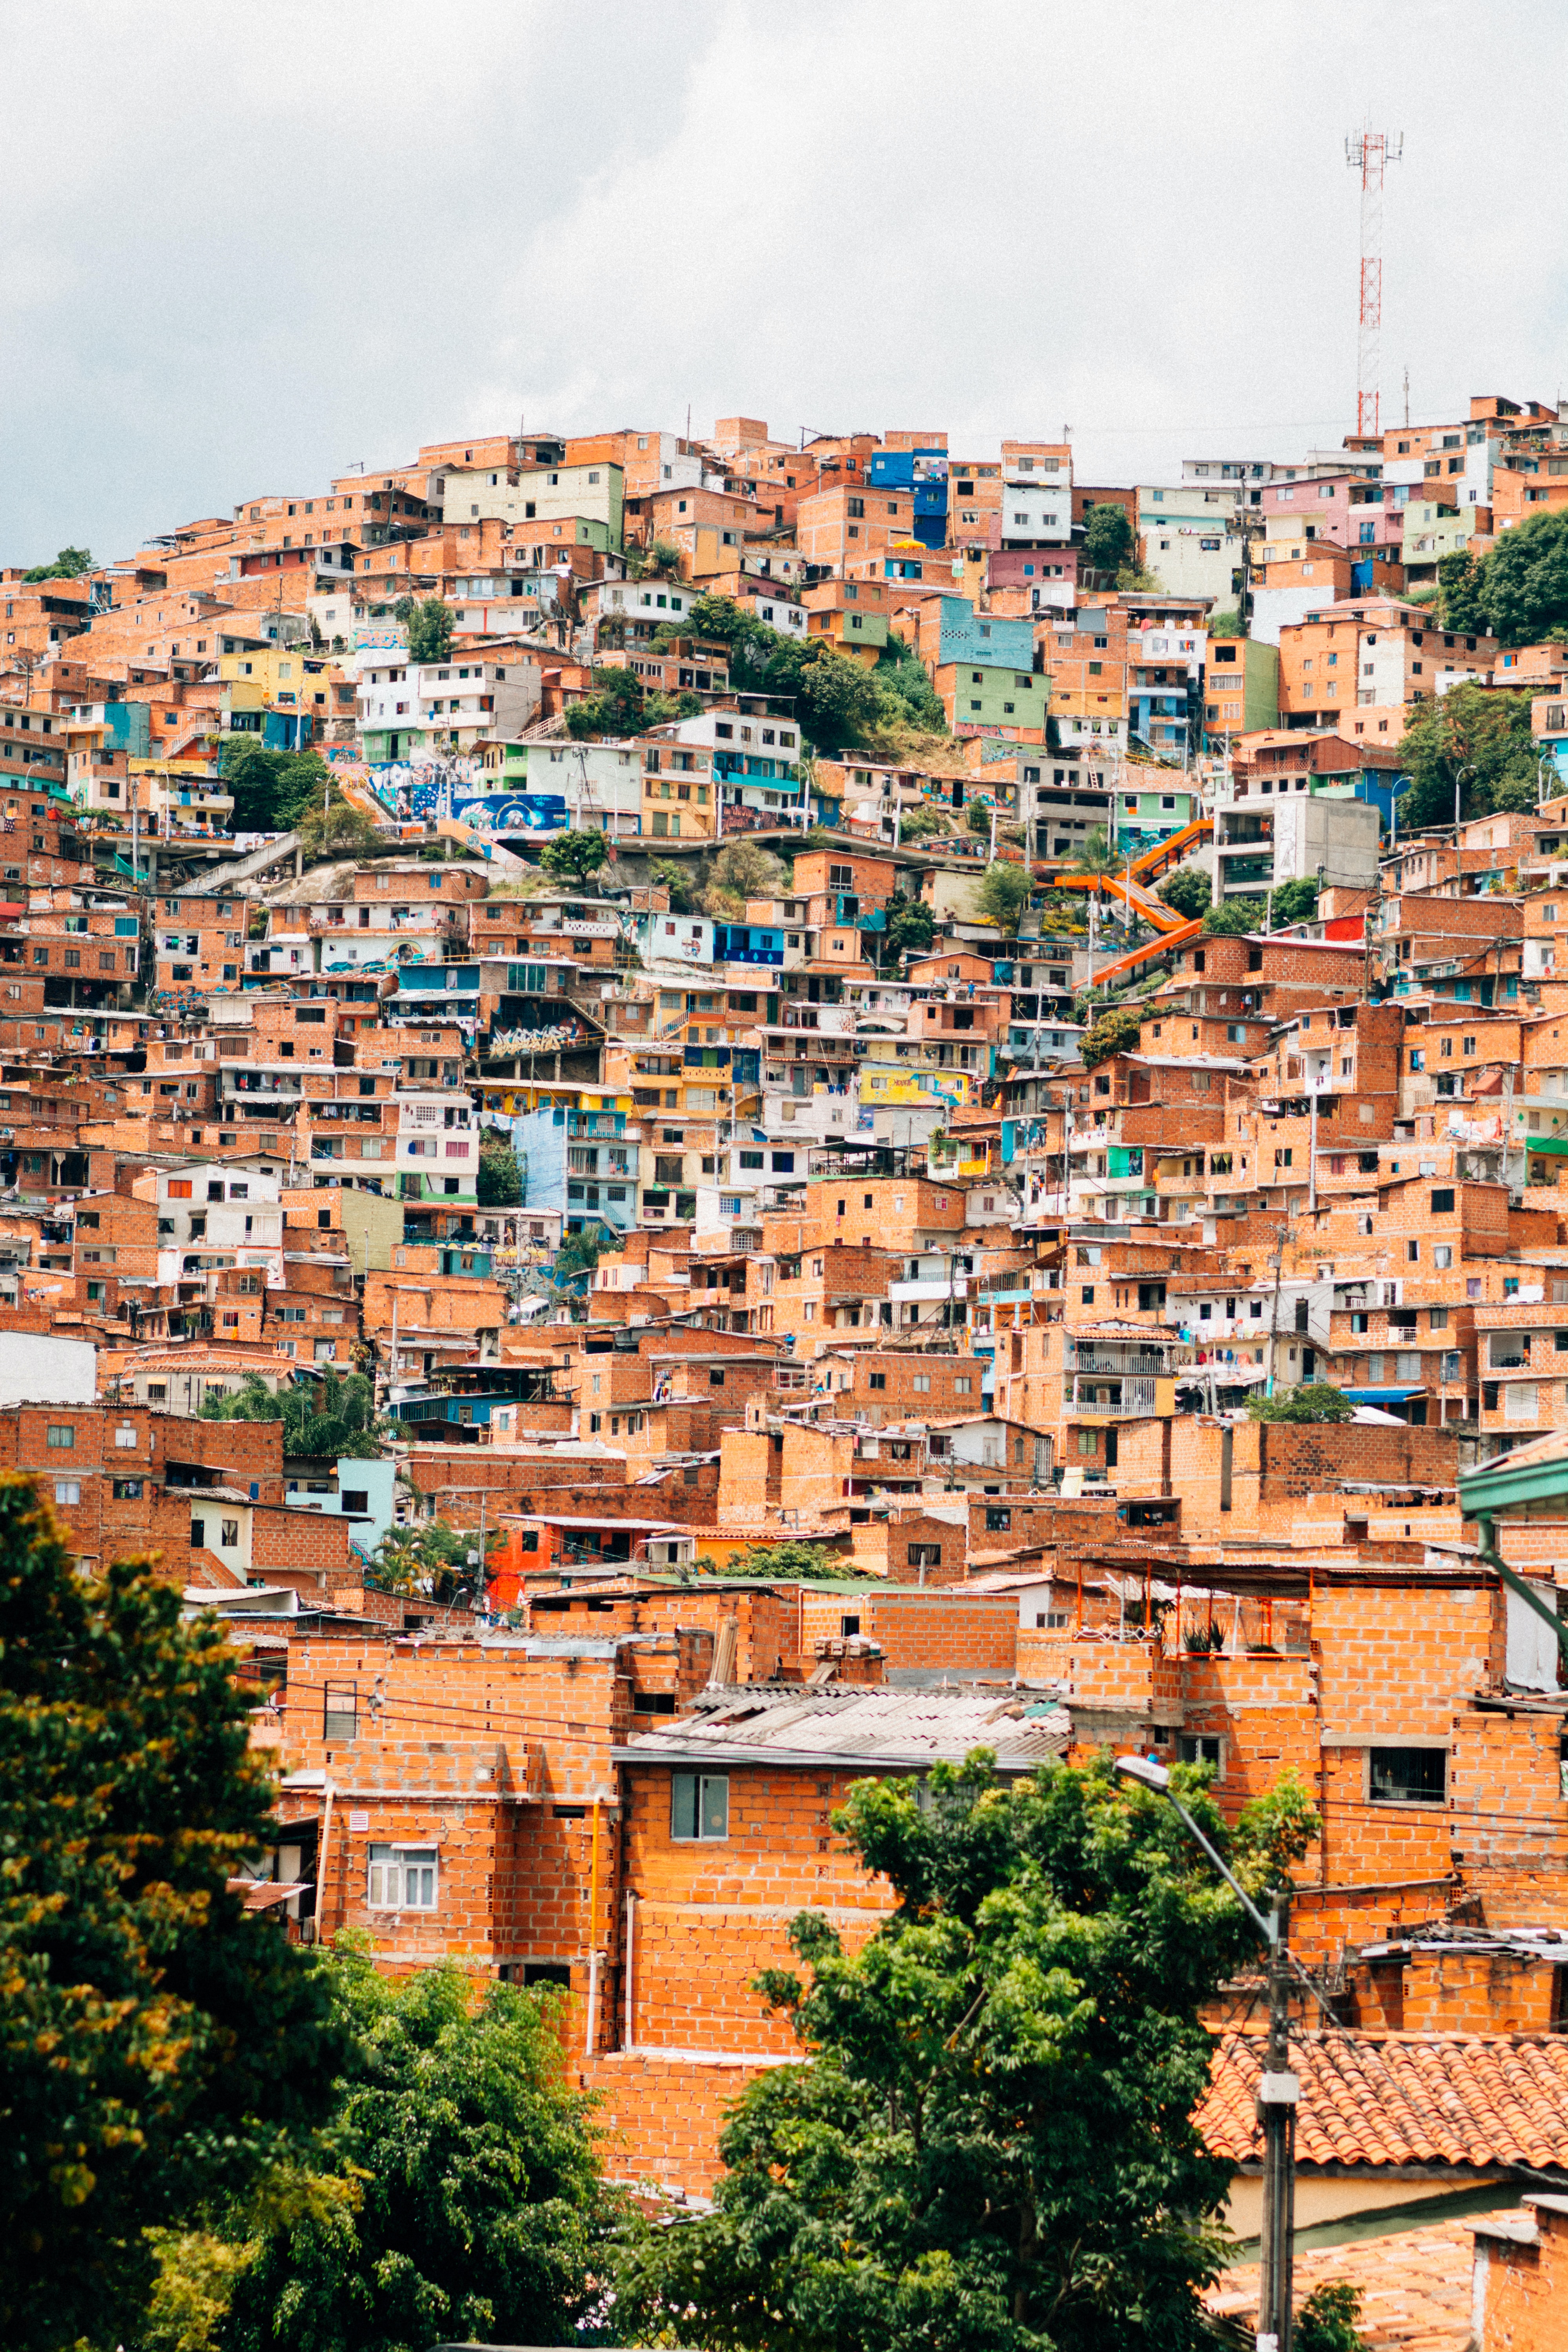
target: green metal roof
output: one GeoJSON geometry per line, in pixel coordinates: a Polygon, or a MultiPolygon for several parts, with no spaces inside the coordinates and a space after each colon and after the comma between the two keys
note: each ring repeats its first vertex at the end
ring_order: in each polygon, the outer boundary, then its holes
{"type": "Polygon", "coordinates": [[[1474,1519],[1522,1509],[1535,1504],[1561,1502],[1568,1511],[1568,1431],[1554,1431],[1470,1473],[1460,1475],[1457,1486],[1463,1516],[1474,1519]]]}

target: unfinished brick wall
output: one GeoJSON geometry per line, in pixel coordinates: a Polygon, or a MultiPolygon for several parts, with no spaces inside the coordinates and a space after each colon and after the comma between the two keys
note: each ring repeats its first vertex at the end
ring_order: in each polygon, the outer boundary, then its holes
{"type": "Polygon", "coordinates": [[[1472,2304],[1479,2352],[1560,2352],[1564,2340],[1563,2314],[1568,2307],[1568,2217],[1538,2201],[1527,2208],[1534,2218],[1537,2234],[1533,2243],[1477,2232],[1472,2304]]]}

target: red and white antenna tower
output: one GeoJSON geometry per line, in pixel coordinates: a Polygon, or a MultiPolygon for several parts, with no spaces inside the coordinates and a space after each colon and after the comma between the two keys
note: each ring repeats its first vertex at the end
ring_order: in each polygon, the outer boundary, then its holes
{"type": "Polygon", "coordinates": [[[1380,433],[1379,346],[1381,323],[1383,187],[1386,164],[1402,160],[1403,133],[1389,134],[1366,128],[1346,138],[1346,161],[1362,173],[1359,340],[1358,353],[1357,436],[1375,436],[1380,433]]]}

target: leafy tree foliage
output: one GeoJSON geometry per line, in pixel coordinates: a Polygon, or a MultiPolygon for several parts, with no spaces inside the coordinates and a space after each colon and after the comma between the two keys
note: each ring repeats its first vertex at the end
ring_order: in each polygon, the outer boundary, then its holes
{"type": "Polygon", "coordinates": [[[1290,880],[1276,887],[1272,895],[1272,918],[1276,928],[1312,919],[1318,912],[1319,886],[1315,876],[1290,880]]]}
{"type": "Polygon", "coordinates": [[[1292,2341],[1296,2352],[1365,2352],[1365,2341],[1359,2327],[1363,2297],[1361,2289],[1347,2282],[1324,2282],[1306,2298],[1295,2320],[1292,2341]]]}
{"type": "Polygon", "coordinates": [[[847,656],[826,647],[816,647],[816,657],[803,666],[798,691],[802,701],[802,723],[818,751],[829,756],[867,740],[878,726],[883,709],[882,694],[872,671],[847,656]]]}
{"type": "Polygon", "coordinates": [[[1013,935],[1032,891],[1032,879],[1026,866],[1001,858],[988,866],[977,892],[978,908],[984,919],[1009,936],[1013,935]]]}
{"type": "Polygon", "coordinates": [[[1208,636],[1211,643],[1217,639],[1229,639],[1241,637],[1247,634],[1246,617],[1237,608],[1215,614],[1208,625],[1208,636]]]}
{"type": "Polygon", "coordinates": [[[580,1231],[564,1234],[552,1266],[552,1277],[557,1285],[574,1282],[595,1270],[604,1251],[614,1244],[616,1237],[604,1224],[584,1225],[580,1231]]]}
{"type": "MultiPolygon", "coordinates": [[[[1050,1765],[1020,1785],[1001,1783],[984,1752],[959,1767],[937,1765],[923,1793],[903,1780],[858,1783],[834,1823],[869,1869],[889,1881],[899,1907],[852,1958],[821,1914],[798,1915],[790,1939],[813,1978],[769,1970],[758,1990],[792,2015],[805,2063],[763,2074],[742,2094],[720,2140],[725,2167],[711,2212],[651,2234],[627,2263],[627,2301],[657,2304],[680,2340],[778,2352],[875,2352],[914,2344],[930,2352],[1180,2352],[1205,2342],[1200,2294],[1225,2257],[1218,2221],[1230,2168],[1203,2147],[1191,2117],[1207,2081],[1211,2047],[1200,2009],[1255,1944],[1251,1925],[1168,1804],[1113,1776],[1109,1758],[1089,1769],[1050,1765]]],[[[1288,1781],[1228,1830],[1198,1769],[1176,1767],[1174,1783],[1243,1882],[1259,1892],[1315,1827],[1303,1790],[1288,1781]]]]}
{"type": "Polygon", "coordinates": [[[724,844],[713,863],[714,886],[740,899],[776,897],[784,887],[786,877],[783,864],[757,842],[741,838],[724,844]]]}
{"type": "MultiPolygon", "coordinates": [[[[649,700],[638,674],[626,667],[602,667],[594,670],[595,693],[570,706],[565,714],[566,732],[576,740],[603,737],[620,739],[637,732],[647,724],[653,723],[648,709],[649,700]]],[[[658,717],[666,715],[661,704],[658,717]]]]}
{"type": "Polygon", "coordinates": [[[241,1388],[225,1396],[210,1391],[203,1400],[198,1417],[211,1420],[281,1421],[284,1424],[284,1454],[309,1459],[370,1458],[380,1434],[371,1381],[359,1372],[341,1377],[328,1367],[317,1381],[309,1378],[274,1394],[259,1373],[247,1373],[241,1388]]]}
{"type": "Polygon", "coordinates": [[[316,751],[295,752],[266,748],[258,738],[241,735],[226,738],[219,755],[219,773],[235,803],[230,825],[235,832],[272,832],[292,830],[304,816],[322,809],[324,796],[338,790],[328,765],[316,751]]]}
{"type": "Polygon", "coordinates": [[[903,813],[900,824],[900,843],[912,844],[943,834],[946,829],[945,821],[936,809],[925,806],[916,806],[903,813]]]}
{"type": "Polygon", "coordinates": [[[1178,868],[1157,886],[1155,894],[1173,911],[1182,915],[1189,921],[1197,919],[1206,912],[1211,903],[1212,890],[1209,876],[1195,866],[1189,865],[1178,868]]]}
{"type": "Polygon", "coordinates": [[[887,908],[885,930],[879,935],[884,962],[897,964],[907,950],[920,952],[930,948],[934,935],[934,919],[930,907],[900,896],[887,908]]]}
{"type": "Polygon", "coordinates": [[[514,1150],[507,1137],[499,1130],[487,1130],[481,1133],[476,1199],[479,1207],[513,1207],[521,1205],[522,1197],[521,1174],[514,1150]]]}
{"type": "Polygon", "coordinates": [[[338,2084],[338,2175],[351,2193],[272,2229],[237,2283],[223,2342],[228,2352],[395,2352],[444,2338],[571,2343],[594,2296],[594,2269],[622,2206],[598,2173],[584,2099],[563,2084],[558,2044],[539,1994],[492,1983],[476,2002],[470,1976],[454,1965],[388,1979],[359,1951],[339,1946],[330,1971],[341,2019],[358,2048],[357,2069],[338,2084]]]}
{"type": "MultiPolygon", "coordinates": [[[[373,1561],[374,1580],[382,1589],[397,1593],[426,1592],[443,1605],[452,1602],[463,1590],[473,1592],[479,1581],[476,1563],[469,1562],[468,1552],[479,1550],[479,1531],[458,1529],[437,1517],[390,1528],[377,1546],[373,1561]]],[[[487,1536],[486,1553],[503,1539],[500,1529],[491,1529],[487,1536]]]]}
{"type": "Polygon", "coordinates": [[[1533,643],[1568,625],[1568,514],[1559,509],[1542,512],[1499,536],[1481,568],[1480,601],[1493,631],[1507,646],[1533,643]]]}
{"type": "Polygon", "coordinates": [[[1122,869],[1124,861],[1119,857],[1107,829],[1099,825],[1089,832],[1073,861],[1074,869],[1082,873],[1099,875],[1115,875],[1122,869]]]}
{"type": "Polygon", "coordinates": [[[1260,1422],[1299,1423],[1339,1423],[1351,1420],[1354,1409],[1352,1402],[1342,1390],[1325,1382],[1310,1382],[1277,1391],[1273,1396],[1255,1396],[1247,1402],[1250,1417],[1260,1422]]]}
{"type": "Polygon", "coordinates": [[[670,859],[653,862],[650,867],[650,877],[653,882],[663,887],[668,892],[670,908],[673,912],[689,914],[696,911],[700,900],[691,877],[686,867],[670,859]]]}
{"type": "Polygon", "coordinates": [[[854,1562],[841,1552],[825,1545],[804,1541],[788,1540],[772,1545],[750,1546],[742,1552],[731,1553],[719,1572],[731,1577],[817,1581],[837,1581],[855,1577],[854,1562]]]}
{"type": "Polygon", "coordinates": [[[363,860],[384,845],[381,833],[368,815],[347,801],[334,784],[327,810],[314,805],[297,824],[300,843],[307,861],[351,858],[363,860]]]}
{"type": "Polygon", "coordinates": [[[1461,783],[1460,814],[1463,820],[1501,810],[1534,808],[1537,795],[1537,750],[1530,730],[1531,698],[1528,692],[1497,693],[1467,683],[1454,688],[1439,700],[1419,706],[1419,714],[1408,725],[1399,748],[1402,765],[1411,779],[1411,789],[1398,802],[1401,831],[1454,823],[1456,781],[1461,783]]]}
{"type": "Polygon", "coordinates": [[[34,584],[54,579],[83,577],[94,569],[94,561],[89,550],[68,546],[59,551],[52,562],[43,563],[24,572],[23,584],[34,584]]]}
{"type": "Polygon", "coordinates": [[[7,1795],[0,1829],[0,2107],[7,2118],[0,2175],[8,2258],[0,2267],[0,2337],[17,2352],[119,2341],[147,2296],[154,2257],[143,2230],[169,2225],[210,2191],[239,2191],[324,2114],[344,2042],[330,2018],[321,1973],[304,1952],[246,1914],[225,1883],[270,1836],[270,1790],[247,1746],[248,1702],[233,1678],[233,1656],[216,1623],[183,1624],[179,1591],[155,1581],[148,1562],[116,1561],[103,1577],[83,1575],[27,1479],[0,1477],[0,1758],[7,1795]]]}
{"type": "Polygon", "coordinates": [[[1079,1053],[1084,1067],[1092,1067],[1118,1054],[1138,1051],[1142,1014],[1133,1007],[1117,1005],[1107,1009],[1096,1018],[1080,1041],[1079,1053]]]}
{"type": "Polygon", "coordinates": [[[608,852],[605,835],[595,829],[570,830],[552,836],[541,852],[541,865],[560,881],[584,883],[599,871],[606,862],[608,852]]]}
{"type": "Polygon", "coordinates": [[[885,720],[902,720],[921,732],[944,734],[948,731],[945,709],[923,666],[911,646],[896,635],[890,634],[872,675],[882,698],[885,720]]]}
{"type": "Polygon", "coordinates": [[[419,600],[405,596],[395,606],[396,616],[405,623],[408,633],[408,652],[410,660],[420,664],[439,663],[448,658],[452,644],[454,625],[451,609],[440,597],[419,600]]]}
{"type": "Polygon", "coordinates": [[[1225,899],[1210,908],[1203,919],[1203,933],[1207,936],[1241,936],[1263,930],[1268,916],[1268,898],[1246,896],[1225,899]]]}
{"type": "Polygon", "coordinates": [[[1441,623],[1445,629],[1469,634],[1489,633],[1490,624],[1482,599],[1484,566],[1468,551],[1461,549],[1441,558],[1437,564],[1438,603],[1441,623]]]}
{"type": "Polygon", "coordinates": [[[1083,547],[1085,561],[1097,572],[1118,572],[1131,561],[1134,547],[1134,536],[1131,520],[1121,504],[1100,501],[1093,506],[1086,525],[1083,547]]]}

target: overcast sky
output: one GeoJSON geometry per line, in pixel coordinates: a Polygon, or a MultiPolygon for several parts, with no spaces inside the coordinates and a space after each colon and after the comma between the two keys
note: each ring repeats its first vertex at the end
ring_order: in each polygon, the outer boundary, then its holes
{"type": "Polygon", "coordinates": [[[1080,480],[1161,479],[1194,453],[1299,454],[1354,425],[1359,192],[1343,140],[1364,119],[1405,135],[1385,198],[1383,415],[1398,415],[1406,366],[1414,418],[1453,417],[1472,390],[1554,399],[1563,384],[1568,148],[1561,131],[1568,11],[1533,2],[1172,0],[0,0],[7,96],[0,245],[0,561],[35,562],[68,541],[120,556],[153,533],[265,491],[318,491],[334,471],[409,458],[419,443],[487,428],[710,427],[721,414],[761,415],[775,433],[945,425],[961,455],[1071,427],[1080,480]]]}

